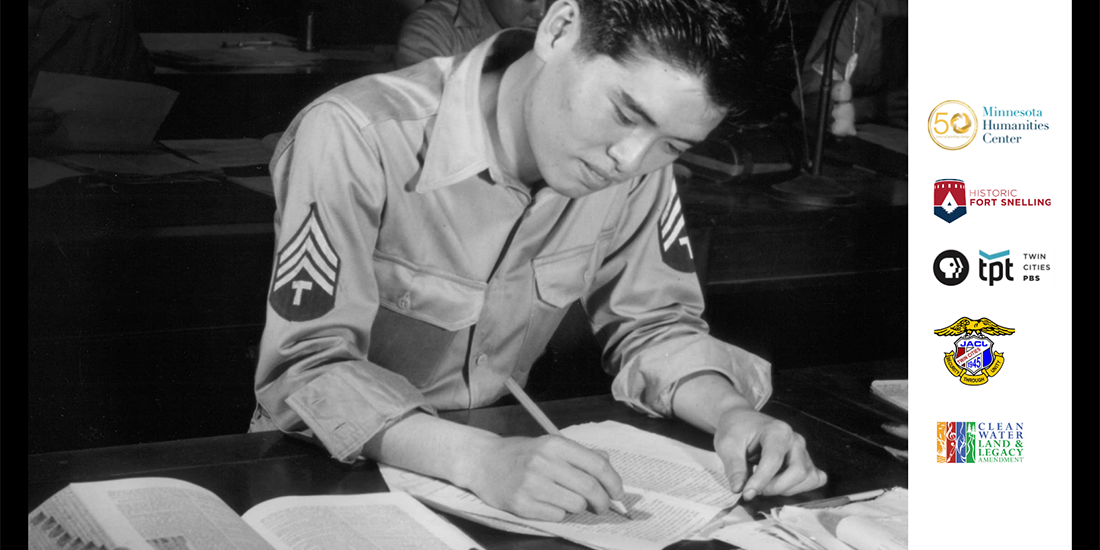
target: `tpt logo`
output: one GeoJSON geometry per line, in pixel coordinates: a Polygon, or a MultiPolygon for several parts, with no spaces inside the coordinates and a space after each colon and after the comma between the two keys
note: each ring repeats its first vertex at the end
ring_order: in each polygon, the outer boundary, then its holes
{"type": "Polygon", "coordinates": [[[983,251],[979,250],[979,277],[984,281],[988,281],[989,286],[993,286],[995,282],[1005,279],[1009,281],[1014,281],[1011,271],[1013,264],[1009,257],[1010,251],[1007,250],[990,254],[983,251]]]}

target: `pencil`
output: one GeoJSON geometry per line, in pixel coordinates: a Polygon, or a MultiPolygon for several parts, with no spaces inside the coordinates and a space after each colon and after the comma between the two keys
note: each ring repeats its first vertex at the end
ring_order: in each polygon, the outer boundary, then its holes
{"type": "MultiPolygon", "coordinates": [[[[511,377],[505,379],[505,386],[521,404],[524,408],[548,434],[562,436],[561,432],[557,428],[535,403],[511,377]]],[[[611,499],[611,509],[629,519],[632,519],[626,506],[619,500],[611,499]]]]}

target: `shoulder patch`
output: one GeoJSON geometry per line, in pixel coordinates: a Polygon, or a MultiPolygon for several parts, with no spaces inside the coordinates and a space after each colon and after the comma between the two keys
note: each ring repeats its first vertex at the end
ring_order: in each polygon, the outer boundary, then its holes
{"type": "Polygon", "coordinates": [[[311,203],[309,212],[300,227],[289,241],[277,254],[269,301],[273,309],[283,318],[290,321],[306,321],[318,318],[333,309],[340,265],[340,259],[332,247],[317,211],[316,203],[311,203]]]}
{"type": "Polygon", "coordinates": [[[673,182],[668,200],[662,209],[657,225],[661,256],[665,264],[678,271],[686,273],[693,273],[695,269],[692,249],[689,240],[680,201],[675,183],[673,182]]]}

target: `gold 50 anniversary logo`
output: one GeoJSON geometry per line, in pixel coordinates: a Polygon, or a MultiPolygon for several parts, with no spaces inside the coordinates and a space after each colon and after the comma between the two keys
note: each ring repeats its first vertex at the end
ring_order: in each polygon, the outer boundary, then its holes
{"type": "Polygon", "coordinates": [[[956,100],[948,100],[936,106],[929,115],[928,122],[928,132],[933,141],[942,148],[950,150],[956,150],[964,148],[976,137],[979,126],[976,114],[967,104],[956,100]]]}

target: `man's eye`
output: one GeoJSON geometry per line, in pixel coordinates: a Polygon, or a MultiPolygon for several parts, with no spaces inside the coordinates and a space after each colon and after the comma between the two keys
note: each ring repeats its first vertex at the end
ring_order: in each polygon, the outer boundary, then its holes
{"type": "Polygon", "coordinates": [[[614,108],[616,118],[621,124],[628,125],[632,124],[632,122],[623,112],[617,105],[614,108]]]}
{"type": "Polygon", "coordinates": [[[667,143],[666,146],[669,152],[674,155],[678,156],[684,153],[684,150],[676,146],[671,143],[667,143]]]}

